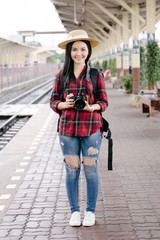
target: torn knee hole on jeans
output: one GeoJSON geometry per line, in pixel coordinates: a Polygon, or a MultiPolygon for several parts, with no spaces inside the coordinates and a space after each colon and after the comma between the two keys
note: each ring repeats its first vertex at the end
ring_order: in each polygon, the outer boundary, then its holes
{"type": "Polygon", "coordinates": [[[77,156],[65,156],[64,161],[69,167],[73,169],[74,168],[79,169],[80,167],[79,161],[79,157],[77,156]]]}
{"type": "Polygon", "coordinates": [[[95,148],[91,147],[88,149],[88,155],[96,155],[98,152],[99,151],[95,148]]]}
{"type": "Polygon", "coordinates": [[[83,164],[87,166],[93,166],[97,163],[97,159],[87,158],[85,157],[83,160],[83,164]]]}

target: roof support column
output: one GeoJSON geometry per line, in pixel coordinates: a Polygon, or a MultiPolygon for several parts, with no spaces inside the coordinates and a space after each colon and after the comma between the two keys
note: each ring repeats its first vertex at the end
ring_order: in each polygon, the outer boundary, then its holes
{"type": "Polygon", "coordinates": [[[117,34],[116,37],[116,49],[117,47],[116,52],[116,62],[117,76],[117,80],[120,81],[121,81],[121,73],[122,65],[121,50],[121,46],[120,48],[121,40],[121,29],[120,25],[117,24],[116,27],[117,34]]]}
{"type": "Polygon", "coordinates": [[[115,56],[115,50],[116,42],[116,38],[114,34],[112,32],[111,34],[110,41],[111,45],[111,49],[110,47],[111,53],[111,58],[114,58],[115,56]]]}
{"type": "Polygon", "coordinates": [[[156,0],[146,0],[146,10],[147,26],[147,38],[148,44],[151,40],[155,40],[155,24],[156,8],[155,6],[156,0]]]}
{"type": "MultiPolygon", "coordinates": [[[[123,43],[123,62],[124,76],[127,76],[129,72],[129,56],[128,41],[128,31],[127,33],[126,28],[123,27],[122,29],[123,43]]],[[[124,13],[122,19],[124,25],[128,26],[129,19],[128,14],[129,13],[124,13]]]]}
{"type": "MultiPolygon", "coordinates": [[[[139,23],[139,19],[134,15],[132,15],[132,28],[133,46],[132,58],[132,62],[133,84],[133,92],[134,94],[138,94],[140,86],[140,58],[139,35],[139,27],[140,29],[139,23]]],[[[137,14],[138,16],[139,12],[139,6],[138,4],[134,4],[133,3],[132,8],[137,14]]]]}

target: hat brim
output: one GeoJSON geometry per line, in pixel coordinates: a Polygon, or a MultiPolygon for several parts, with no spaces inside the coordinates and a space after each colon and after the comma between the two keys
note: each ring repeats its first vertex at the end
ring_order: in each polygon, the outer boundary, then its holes
{"type": "Polygon", "coordinates": [[[92,47],[94,47],[98,45],[98,41],[94,39],[90,38],[75,38],[77,39],[72,39],[64,41],[59,44],[58,43],[58,47],[62,49],[66,49],[66,45],[71,42],[79,41],[84,40],[89,41],[92,47]]]}

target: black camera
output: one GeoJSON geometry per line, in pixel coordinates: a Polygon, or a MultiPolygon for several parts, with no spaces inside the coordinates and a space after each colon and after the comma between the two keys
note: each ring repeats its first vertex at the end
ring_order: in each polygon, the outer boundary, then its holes
{"type": "Polygon", "coordinates": [[[78,110],[83,110],[86,104],[85,101],[88,101],[88,96],[84,95],[83,93],[79,93],[77,96],[73,96],[69,98],[72,99],[76,100],[75,101],[75,103],[74,107],[78,110]]]}

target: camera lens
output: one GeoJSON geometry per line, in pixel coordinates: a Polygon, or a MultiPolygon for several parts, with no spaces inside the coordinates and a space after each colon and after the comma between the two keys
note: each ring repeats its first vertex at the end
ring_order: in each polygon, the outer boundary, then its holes
{"type": "Polygon", "coordinates": [[[83,110],[83,109],[85,106],[86,105],[84,100],[82,99],[77,99],[75,102],[75,108],[78,110],[83,110]]]}

